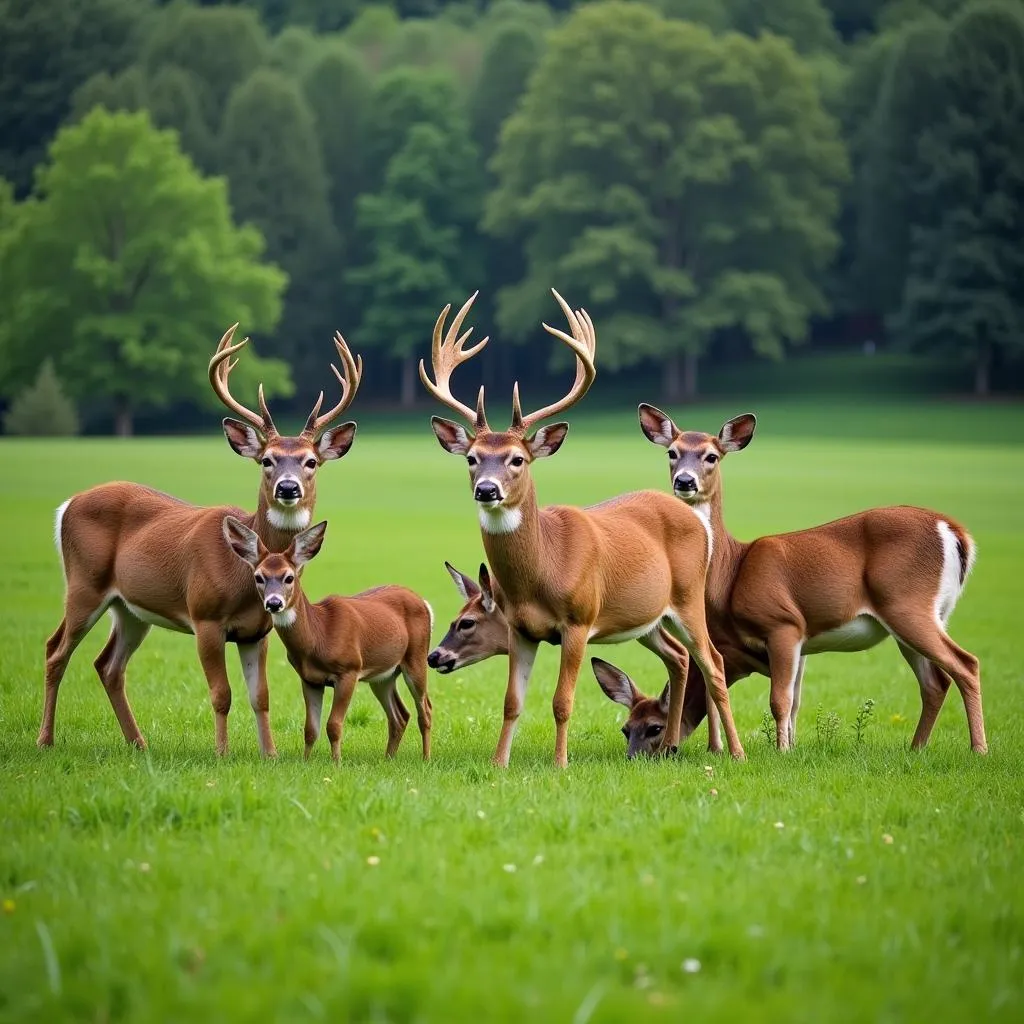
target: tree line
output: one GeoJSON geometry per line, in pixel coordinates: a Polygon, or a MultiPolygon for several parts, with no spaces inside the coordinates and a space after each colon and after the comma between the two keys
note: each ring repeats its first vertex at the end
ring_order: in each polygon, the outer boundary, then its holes
{"type": "Polygon", "coordinates": [[[550,312],[552,284],[600,325],[602,368],[658,367],[667,400],[698,393],[701,364],[717,358],[778,358],[826,327],[854,318],[880,324],[888,345],[956,357],[979,394],[1024,345],[1024,255],[1024,11],[1015,0],[606,0],[579,3],[506,0],[475,6],[416,0],[384,6],[352,0],[275,0],[203,5],[123,0],[0,0],[4,53],[0,89],[0,393],[16,396],[48,365],[74,400],[109,412],[126,433],[137,409],[206,400],[205,362],[221,330],[239,320],[261,356],[239,369],[280,397],[321,386],[334,329],[368,354],[366,391],[410,404],[419,396],[416,365],[440,306],[482,289],[475,316],[503,337],[483,374],[515,374],[543,386],[551,353],[537,327],[550,312]]]}

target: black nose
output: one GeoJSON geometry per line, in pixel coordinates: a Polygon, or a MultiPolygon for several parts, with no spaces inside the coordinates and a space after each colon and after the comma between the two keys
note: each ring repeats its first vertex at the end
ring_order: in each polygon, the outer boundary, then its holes
{"type": "Polygon", "coordinates": [[[500,498],[500,493],[496,484],[489,482],[483,482],[476,485],[474,495],[476,500],[482,502],[487,502],[498,501],[500,498]]]}
{"type": "Polygon", "coordinates": [[[275,494],[277,498],[285,500],[292,500],[301,498],[301,489],[298,482],[290,480],[282,480],[276,485],[275,494]]]}
{"type": "Polygon", "coordinates": [[[429,667],[436,669],[440,662],[440,655],[437,650],[434,650],[429,653],[427,657],[427,663],[429,667]]]}
{"type": "Polygon", "coordinates": [[[267,598],[265,602],[265,606],[268,612],[274,613],[282,610],[284,606],[284,601],[278,596],[274,595],[267,598]]]}
{"type": "Polygon", "coordinates": [[[697,491],[697,482],[694,476],[688,473],[683,473],[676,476],[674,482],[674,489],[681,492],[688,493],[697,491]]]}

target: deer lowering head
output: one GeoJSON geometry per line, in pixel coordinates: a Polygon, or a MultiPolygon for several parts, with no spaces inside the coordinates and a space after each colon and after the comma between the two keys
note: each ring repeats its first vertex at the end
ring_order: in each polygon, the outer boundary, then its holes
{"type": "Polygon", "coordinates": [[[315,477],[321,463],[343,457],[351,449],[357,425],[350,421],[334,427],[330,426],[350,405],[358,389],[362,374],[362,358],[353,356],[340,333],[335,333],[334,342],[344,373],[334,363],[330,366],[341,386],[341,399],[326,414],[319,414],[325,394],[320,393],[299,436],[284,437],[278,433],[265,400],[261,383],[258,394],[260,413],[250,410],[231,396],[228,377],[238,361],[233,356],[247,344],[248,338],[232,345],[236,324],[224,334],[209,365],[209,379],[217,396],[239,419],[227,417],[223,421],[223,428],[229,444],[238,455],[255,460],[262,467],[261,502],[272,525],[280,529],[300,529],[308,525],[315,498],[315,477]]]}
{"type": "Polygon", "coordinates": [[[507,655],[509,651],[509,637],[507,620],[495,602],[492,585],[486,564],[481,563],[478,583],[445,561],[445,566],[465,603],[451,623],[445,636],[427,657],[428,665],[442,674],[451,673],[497,655],[507,655]]]}
{"type": "Polygon", "coordinates": [[[627,758],[633,759],[639,756],[655,756],[662,752],[668,716],[670,685],[666,684],[659,697],[651,698],[644,695],[627,674],[612,664],[597,658],[591,658],[592,670],[602,690],[609,699],[627,708],[630,712],[621,730],[627,742],[627,758]]]}
{"type": "Polygon", "coordinates": [[[466,426],[435,416],[431,425],[442,447],[450,453],[467,458],[472,492],[479,509],[482,527],[487,533],[508,533],[519,526],[521,505],[533,495],[529,467],[534,460],[555,454],[568,432],[568,423],[555,423],[530,432],[541,421],[567,409],[583,398],[595,378],[594,353],[597,339],[591,319],[584,310],[573,311],[554,289],[553,293],[569,322],[571,335],[543,323],[544,330],[568,345],[576,357],[576,378],[568,394],[560,400],[524,416],[520,404],[518,382],[513,388],[511,425],[504,431],[491,431],[485,413],[484,387],[480,388],[475,411],[453,397],[450,381],[453,371],[487,345],[487,336],[467,350],[471,327],[460,335],[461,326],[478,292],[471,296],[459,311],[446,334],[442,337],[450,305],[443,308],[433,331],[432,362],[436,383],[430,380],[422,360],[419,367],[421,379],[430,394],[464,418],[466,426]]]}
{"type": "Polygon", "coordinates": [[[717,436],[701,432],[682,432],[669,416],[654,406],[644,403],[638,409],[641,430],[651,442],[668,449],[669,468],[672,488],[674,495],[692,506],[715,501],[720,497],[720,463],[727,453],[740,451],[752,441],[757,418],[752,414],[742,414],[726,422],[717,436]]]}

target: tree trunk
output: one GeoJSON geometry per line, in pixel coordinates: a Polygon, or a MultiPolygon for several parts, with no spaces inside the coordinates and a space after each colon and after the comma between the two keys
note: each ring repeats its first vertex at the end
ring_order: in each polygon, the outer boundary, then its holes
{"type": "Polygon", "coordinates": [[[133,433],[133,412],[131,407],[126,399],[119,399],[117,402],[115,416],[115,432],[116,436],[123,438],[131,437],[133,433]]]}
{"type": "Polygon", "coordinates": [[[682,393],[682,364],[678,354],[672,354],[668,359],[665,365],[664,388],[664,396],[667,401],[674,402],[680,400],[682,393]]]}
{"type": "Polygon", "coordinates": [[[688,400],[696,399],[698,391],[698,371],[699,357],[697,353],[693,352],[686,352],[684,358],[684,398],[688,400]]]}
{"type": "Polygon", "coordinates": [[[409,409],[414,407],[415,403],[417,374],[415,357],[410,355],[403,359],[402,364],[400,403],[403,408],[409,409]]]}
{"type": "Polygon", "coordinates": [[[990,376],[992,357],[992,350],[989,341],[984,341],[977,351],[974,388],[975,396],[984,397],[990,395],[990,376]]]}

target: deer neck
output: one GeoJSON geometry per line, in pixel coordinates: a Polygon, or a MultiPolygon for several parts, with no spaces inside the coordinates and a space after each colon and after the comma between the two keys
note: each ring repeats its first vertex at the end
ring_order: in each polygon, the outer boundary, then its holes
{"type": "Polygon", "coordinates": [[[293,602],[285,611],[271,614],[272,621],[287,650],[294,653],[308,653],[314,645],[316,638],[320,633],[318,627],[318,608],[310,603],[299,585],[296,590],[293,602]]]}
{"type": "Polygon", "coordinates": [[[720,486],[708,500],[691,506],[707,531],[711,550],[706,589],[707,602],[717,610],[724,611],[728,605],[734,582],[741,562],[748,546],[732,536],[725,526],[722,505],[722,492],[720,486]]]}
{"type": "Polygon", "coordinates": [[[269,551],[278,553],[286,550],[297,533],[307,528],[312,522],[313,507],[315,502],[315,493],[310,489],[301,502],[290,508],[284,509],[271,503],[261,487],[253,528],[269,551]]]}
{"type": "Polygon", "coordinates": [[[547,559],[545,553],[545,540],[541,515],[532,481],[530,481],[522,502],[513,509],[488,510],[478,509],[483,543],[488,562],[504,597],[514,599],[535,590],[536,582],[543,573],[547,559]]]}

